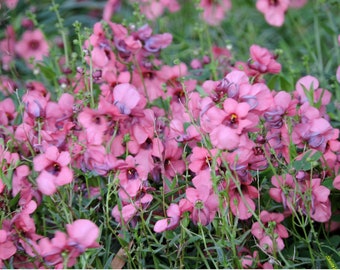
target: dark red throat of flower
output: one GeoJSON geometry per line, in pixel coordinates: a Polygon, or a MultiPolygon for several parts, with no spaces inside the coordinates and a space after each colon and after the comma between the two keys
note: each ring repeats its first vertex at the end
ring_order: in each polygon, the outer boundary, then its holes
{"type": "Polygon", "coordinates": [[[29,48],[33,50],[38,50],[40,46],[40,42],[36,40],[31,40],[29,43],[29,48]]]}
{"type": "Polygon", "coordinates": [[[138,173],[136,169],[134,168],[129,168],[127,171],[127,179],[130,180],[134,180],[138,178],[138,173]]]}
{"type": "Polygon", "coordinates": [[[238,120],[238,116],[234,113],[231,114],[225,118],[223,122],[221,123],[223,124],[230,127],[235,129],[238,128],[239,121],[238,120]]]}
{"type": "Polygon", "coordinates": [[[50,165],[46,168],[46,171],[55,176],[58,176],[61,170],[61,166],[57,163],[54,163],[50,165]]]}

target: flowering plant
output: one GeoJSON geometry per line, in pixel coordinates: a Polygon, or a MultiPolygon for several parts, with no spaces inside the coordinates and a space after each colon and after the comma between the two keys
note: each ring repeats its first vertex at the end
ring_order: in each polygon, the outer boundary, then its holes
{"type": "Polygon", "coordinates": [[[0,199],[0,267],[6,268],[257,268],[340,267],[339,223],[340,155],[338,101],[340,53],[339,19],[334,15],[340,6],[337,2],[285,0],[258,0],[254,3],[233,3],[229,0],[215,1],[140,0],[76,1],[42,1],[40,6],[30,1],[5,0],[0,9],[4,30],[0,35],[0,199]],[[304,34],[300,43],[290,37],[304,34]],[[316,35],[309,35],[311,24],[316,35]],[[300,16],[311,11],[312,15],[300,16]]]}

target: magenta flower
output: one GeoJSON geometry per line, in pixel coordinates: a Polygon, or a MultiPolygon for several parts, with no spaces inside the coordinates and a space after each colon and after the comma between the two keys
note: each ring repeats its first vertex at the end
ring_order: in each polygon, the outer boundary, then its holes
{"type": "Polygon", "coordinates": [[[123,200],[123,206],[121,207],[117,205],[112,209],[111,214],[115,219],[118,223],[126,223],[130,222],[133,218],[137,216],[140,211],[147,206],[148,206],[153,199],[153,197],[151,194],[143,193],[142,194],[142,190],[137,198],[133,198],[136,200],[134,201],[130,200],[129,202],[124,202],[123,200]]]}
{"type": "Polygon", "coordinates": [[[287,174],[282,176],[276,175],[271,178],[271,182],[274,187],[269,189],[269,193],[272,199],[275,201],[283,204],[285,211],[287,208],[291,211],[297,207],[297,204],[295,200],[297,200],[297,195],[295,189],[296,183],[295,185],[294,177],[289,174],[287,174]]]}
{"type": "Polygon", "coordinates": [[[255,222],[252,226],[251,232],[259,241],[260,246],[266,250],[270,253],[273,253],[274,250],[281,250],[284,248],[284,244],[283,239],[289,236],[287,229],[280,223],[284,220],[284,215],[279,213],[271,213],[265,210],[260,212],[260,218],[261,222],[255,222]]]}
{"type": "Polygon", "coordinates": [[[204,226],[208,225],[214,218],[219,204],[218,198],[216,194],[212,193],[208,186],[202,185],[193,188],[186,188],[186,198],[193,206],[191,217],[194,224],[200,223],[204,226]]]}
{"type": "Polygon", "coordinates": [[[275,74],[280,72],[281,70],[281,64],[276,61],[276,58],[268,49],[254,44],[250,48],[250,53],[251,59],[249,63],[249,67],[256,70],[261,73],[271,73],[275,74]]]}
{"type": "MultiPolygon", "coordinates": [[[[201,125],[204,131],[210,133],[210,138],[214,147],[221,149],[233,150],[238,147],[242,133],[255,127],[258,122],[258,117],[251,113],[249,113],[250,107],[248,103],[244,102],[239,103],[235,100],[231,98],[227,98],[223,104],[223,111],[211,103],[208,103],[201,114],[201,118],[202,120],[201,125]]],[[[205,100],[209,101],[209,97],[205,100]]]]}
{"type": "Polygon", "coordinates": [[[46,195],[51,195],[56,192],[58,187],[63,185],[68,184],[73,180],[73,172],[68,166],[71,161],[70,153],[66,151],[59,152],[58,148],[54,146],[51,146],[46,149],[45,153],[43,153],[35,157],[33,161],[34,170],[40,172],[39,176],[36,180],[38,187],[39,191],[46,195]]]}
{"type": "Polygon", "coordinates": [[[154,231],[158,233],[160,233],[166,230],[171,230],[177,227],[179,224],[181,213],[179,206],[176,204],[172,203],[167,210],[167,218],[159,220],[155,223],[154,227],[154,231]]]}
{"type": "Polygon", "coordinates": [[[242,197],[238,190],[234,180],[230,180],[229,193],[230,208],[233,214],[239,218],[239,219],[244,220],[249,219],[253,215],[252,213],[256,208],[254,200],[259,197],[259,193],[256,187],[252,186],[250,181],[246,182],[241,181],[240,186],[242,193],[242,197]]]}
{"type": "Polygon", "coordinates": [[[256,4],[256,8],[262,13],[263,13],[268,24],[272,25],[273,26],[279,27],[283,25],[285,17],[285,13],[287,10],[289,6],[289,0],[257,0],[256,4]]]}
{"type": "Polygon", "coordinates": [[[121,114],[129,115],[131,112],[137,105],[140,100],[140,96],[138,92],[134,86],[128,83],[124,83],[116,86],[113,90],[114,99],[114,103],[118,108],[121,114]]]}
{"type": "Polygon", "coordinates": [[[3,229],[1,229],[0,232],[0,265],[1,267],[1,262],[2,260],[6,260],[13,256],[17,251],[17,249],[13,242],[10,238],[10,232],[7,231],[3,229]]]}
{"type": "Polygon", "coordinates": [[[340,83],[340,67],[339,65],[336,71],[336,78],[339,83],[340,83]]]}
{"type": "MultiPolygon", "coordinates": [[[[67,236],[64,232],[56,231],[54,237],[50,239],[46,237],[42,238],[39,242],[39,246],[40,254],[44,259],[47,265],[51,265],[55,266],[56,269],[64,267],[63,266],[63,260],[62,253],[67,247],[66,248],[67,242],[67,236]]],[[[70,267],[74,264],[74,260],[69,260],[67,266],[70,267]]]]}
{"type": "Polygon", "coordinates": [[[339,190],[340,190],[340,175],[339,175],[335,177],[333,183],[334,188],[335,188],[339,190]]]}
{"type": "Polygon", "coordinates": [[[155,0],[151,1],[147,0],[133,0],[134,2],[138,2],[141,12],[150,20],[154,20],[162,15],[165,11],[165,9],[167,9],[171,12],[175,12],[179,10],[180,6],[177,0],[155,0]]]}
{"type": "Polygon", "coordinates": [[[86,134],[88,143],[94,145],[98,145],[102,144],[105,131],[108,129],[108,122],[105,114],[101,111],[97,110],[93,110],[89,108],[84,108],[82,112],[78,114],[78,120],[79,122],[85,129],[86,134]]]}
{"type": "Polygon", "coordinates": [[[6,6],[10,9],[14,9],[17,5],[17,3],[20,1],[18,0],[6,0],[4,1],[6,6]]]}
{"type": "Polygon", "coordinates": [[[120,185],[119,194],[120,197],[123,201],[128,202],[133,198],[137,196],[142,187],[143,182],[147,180],[148,172],[142,164],[137,164],[136,158],[129,155],[124,161],[117,165],[117,167],[120,171],[119,176],[119,181],[120,185]]]}
{"type": "MultiPolygon", "coordinates": [[[[330,220],[332,214],[331,211],[331,203],[329,198],[330,192],[330,190],[321,184],[321,179],[317,178],[313,178],[310,182],[306,182],[306,193],[308,193],[308,190],[311,190],[311,201],[309,207],[309,213],[312,219],[318,222],[326,222],[330,220]]],[[[302,202],[301,203],[301,207],[304,211],[306,204],[302,202]]]]}
{"type": "Polygon", "coordinates": [[[203,10],[203,15],[202,13],[203,20],[207,22],[210,26],[211,25],[215,26],[220,24],[221,22],[225,17],[225,13],[229,10],[231,9],[231,5],[232,5],[230,0],[224,0],[218,1],[212,0],[214,1],[208,0],[201,0],[199,5],[203,10]]]}
{"type": "Polygon", "coordinates": [[[26,60],[27,64],[32,57],[35,61],[42,61],[44,56],[48,56],[49,52],[49,46],[43,34],[40,29],[37,29],[32,31],[28,30],[23,34],[22,39],[18,42],[16,44],[15,50],[19,56],[26,60]]]}
{"type": "Polygon", "coordinates": [[[192,172],[199,173],[200,171],[209,169],[216,170],[219,165],[221,164],[221,160],[220,158],[216,158],[216,168],[211,168],[212,164],[212,159],[216,157],[218,151],[217,149],[213,149],[209,150],[205,148],[196,146],[192,149],[192,153],[190,157],[190,161],[189,168],[192,172]]]}
{"type": "Polygon", "coordinates": [[[12,25],[8,25],[6,28],[6,35],[4,39],[0,40],[0,57],[2,65],[3,70],[9,70],[15,55],[15,34],[14,29],[12,25]]]}
{"type": "Polygon", "coordinates": [[[68,235],[68,240],[67,244],[70,246],[75,246],[80,253],[84,252],[86,249],[99,247],[97,240],[99,236],[99,229],[96,224],[95,225],[92,221],[85,219],[78,219],[71,224],[67,224],[66,227],[68,235]]]}

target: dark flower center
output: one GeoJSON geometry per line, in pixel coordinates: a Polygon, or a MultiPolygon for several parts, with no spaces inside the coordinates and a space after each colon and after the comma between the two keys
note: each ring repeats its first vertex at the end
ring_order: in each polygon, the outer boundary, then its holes
{"type": "Polygon", "coordinates": [[[52,164],[47,167],[46,166],[46,171],[55,176],[58,176],[61,170],[61,166],[57,163],[54,163],[52,164]]]}
{"type": "Polygon", "coordinates": [[[33,50],[35,50],[39,49],[40,45],[40,42],[37,40],[31,40],[29,43],[29,48],[33,50]]]}
{"type": "Polygon", "coordinates": [[[130,180],[134,180],[138,178],[138,173],[136,169],[134,168],[129,168],[127,171],[127,179],[130,180]]]}
{"type": "Polygon", "coordinates": [[[227,126],[232,127],[230,128],[237,129],[238,127],[239,122],[238,120],[238,116],[234,113],[231,114],[225,118],[223,122],[222,123],[227,126]]]}
{"type": "Polygon", "coordinates": [[[269,3],[269,4],[273,6],[277,6],[279,4],[279,0],[270,0],[269,3]]]}

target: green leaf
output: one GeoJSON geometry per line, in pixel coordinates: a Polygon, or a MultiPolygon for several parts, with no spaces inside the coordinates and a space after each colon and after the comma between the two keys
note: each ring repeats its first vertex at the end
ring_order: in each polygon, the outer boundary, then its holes
{"type": "Polygon", "coordinates": [[[322,185],[326,187],[331,190],[332,188],[333,190],[333,183],[334,179],[332,178],[326,178],[322,183],[322,185]]]}

